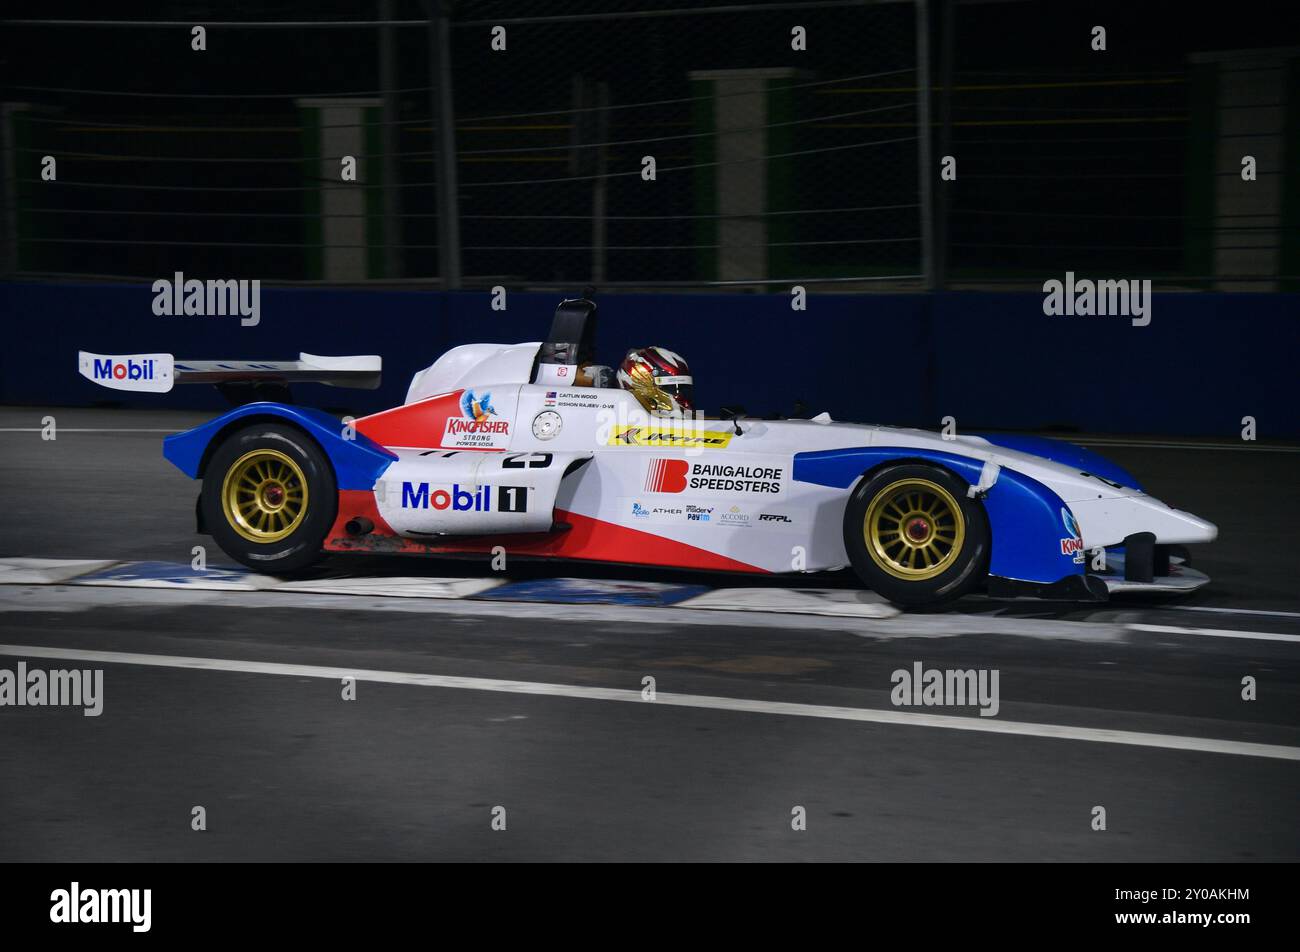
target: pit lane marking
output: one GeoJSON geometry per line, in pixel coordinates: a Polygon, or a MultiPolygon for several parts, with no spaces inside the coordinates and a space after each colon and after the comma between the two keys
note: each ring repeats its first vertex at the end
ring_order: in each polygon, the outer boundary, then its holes
{"type": "Polygon", "coordinates": [[[653,702],[644,700],[639,690],[619,689],[536,682],[279,663],[19,645],[0,645],[0,655],[86,662],[328,679],[337,681],[348,677],[363,681],[411,686],[623,702],[700,709],[814,718],[1116,744],[1129,746],[1300,761],[1300,747],[1293,747],[1219,739],[967,717],[714,696],[658,692],[653,702]]]}

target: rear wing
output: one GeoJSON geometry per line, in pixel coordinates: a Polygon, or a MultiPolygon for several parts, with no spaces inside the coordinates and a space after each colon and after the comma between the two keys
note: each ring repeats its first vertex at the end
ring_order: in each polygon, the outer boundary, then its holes
{"type": "Polygon", "coordinates": [[[102,355],[79,351],[78,360],[80,374],[98,385],[113,389],[142,392],[168,392],[177,384],[213,384],[225,389],[227,385],[287,385],[293,383],[310,382],[348,388],[375,389],[381,384],[382,359],[375,355],[331,357],[300,353],[297,361],[187,360],[179,360],[168,354],[102,355]]]}

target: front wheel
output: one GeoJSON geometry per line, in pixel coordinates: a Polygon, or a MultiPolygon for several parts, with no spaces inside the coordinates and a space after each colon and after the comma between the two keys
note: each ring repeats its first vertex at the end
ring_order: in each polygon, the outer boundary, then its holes
{"type": "Polygon", "coordinates": [[[204,523],[224,552],[241,563],[263,572],[294,572],[322,558],[322,545],[335,520],[337,509],[336,481],[329,461],[316,443],[295,427],[272,423],[256,423],[232,433],[216,449],[205,470],[201,500],[204,523]]]}
{"type": "Polygon", "coordinates": [[[866,586],[896,603],[911,606],[935,604],[955,599],[971,590],[980,580],[987,562],[990,534],[982,505],[967,497],[967,484],[945,469],[922,464],[888,466],[861,482],[847,504],[844,522],[844,541],[853,568],[866,586]]]}

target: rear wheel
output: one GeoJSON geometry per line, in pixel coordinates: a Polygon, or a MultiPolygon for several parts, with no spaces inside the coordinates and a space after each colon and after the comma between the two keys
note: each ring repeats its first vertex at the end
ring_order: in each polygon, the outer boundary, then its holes
{"type": "Polygon", "coordinates": [[[971,590],[984,574],[989,544],[987,521],[981,505],[967,497],[967,484],[945,469],[923,464],[905,464],[884,468],[861,483],[847,504],[844,523],[844,540],[853,568],[867,586],[896,603],[917,606],[952,600],[971,590]]]}
{"type": "Polygon", "coordinates": [[[223,551],[244,565],[266,572],[291,572],[305,567],[323,557],[322,546],[337,514],[337,487],[331,465],[320,447],[300,430],[283,424],[259,423],[242,428],[228,436],[213,453],[205,472],[201,500],[204,522],[223,551]]]}

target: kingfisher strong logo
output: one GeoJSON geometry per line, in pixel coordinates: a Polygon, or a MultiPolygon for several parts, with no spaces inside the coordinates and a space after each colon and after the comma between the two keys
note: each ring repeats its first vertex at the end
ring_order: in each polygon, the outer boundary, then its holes
{"type": "Polygon", "coordinates": [[[1077,521],[1071,512],[1065,508],[1061,508],[1062,521],[1069,537],[1060,539],[1061,555],[1066,556],[1072,556],[1075,563],[1082,564],[1085,560],[1083,543],[1077,521]]]}
{"type": "Polygon", "coordinates": [[[485,393],[481,396],[476,396],[473,390],[466,390],[462,395],[460,402],[460,407],[463,417],[479,423],[487,423],[491,417],[496,415],[496,410],[490,405],[491,393],[485,393]]]}
{"type": "Polygon", "coordinates": [[[473,390],[465,390],[459,398],[460,417],[448,417],[443,439],[443,446],[493,449],[498,448],[508,439],[510,432],[510,421],[497,418],[497,410],[491,405],[491,393],[476,394],[473,390]]]}

